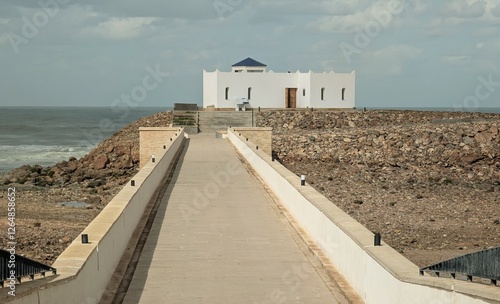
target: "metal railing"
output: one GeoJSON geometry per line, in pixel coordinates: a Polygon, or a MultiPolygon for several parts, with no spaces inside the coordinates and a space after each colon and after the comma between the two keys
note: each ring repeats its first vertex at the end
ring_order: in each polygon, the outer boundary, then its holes
{"type": "Polygon", "coordinates": [[[467,254],[426,267],[420,269],[420,274],[424,276],[424,272],[432,273],[439,277],[441,273],[449,273],[454,280],[457,274],[461,274],[467,277],[467,281],[472,281],[473,277],[489,279],[493,285],[497,285],[497,282],[500,278],[500,247],[496,247],[478,252],[467,254]]]}
{"type": "Polygon", "coordinates": [[[46,272],[50,272],[55,275],[56,273],[56,269],[52,267],[30,259],[16,254],[12,254],[8,251],[0,249],[0,286],[4,288],[5,281],[9,281],[14,278],[20,284],[23,277],[30,277],[33,281],[37,273],[45,277],[46,272]]]}

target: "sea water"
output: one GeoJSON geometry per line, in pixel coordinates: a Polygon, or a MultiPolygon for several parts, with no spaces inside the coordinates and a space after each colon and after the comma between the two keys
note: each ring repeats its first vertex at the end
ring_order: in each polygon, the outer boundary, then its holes
{"type": "Polygon", "coordinates": [[[72,157],[78,158],[82,157],[92,150],[101,140],[107,138],[126,125],[138,119],[158,112],[170,110],[170,108],[140,108],[130,109],[126,112],[120,112],[114,111],[110,108],[58,108],[42,107],[38,108],[32,107],[0,107],[0,174],[26,164],[33,165],[38,164],[44,166],[49,166],[72,157]]]}

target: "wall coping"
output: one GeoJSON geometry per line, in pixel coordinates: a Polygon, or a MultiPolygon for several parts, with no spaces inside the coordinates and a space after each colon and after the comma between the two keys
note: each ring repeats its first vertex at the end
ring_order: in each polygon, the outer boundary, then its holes
{"type": "Polygon", "coordinates": [[[274,129],[271,127],[232,127],[230,128],[236,131],[271,131],[274,129]]]}
{"type": "Polygon", "coordinates": [[[139,127],[139,131],[178,131],[180,132],[182,128],[170,127],[139,127]]]}

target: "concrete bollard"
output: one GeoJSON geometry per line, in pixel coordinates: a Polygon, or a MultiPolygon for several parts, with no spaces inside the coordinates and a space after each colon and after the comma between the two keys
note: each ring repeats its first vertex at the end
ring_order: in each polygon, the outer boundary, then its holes
{"type": "Polygon", "coordinates": [[[88,234],[82,234],[81,237],[82,244],[86,244],[90,243],[88,241],[88,234]]]}
{"type": "Polygon", "coordinates": [[[306,175],[301,175],[301,186],[305,186],[306,182],[306,175]]]}
{"type": "Polygon", "coordinates": [[[381,246],[381,234],[379,233],[375,233],[374,236],[374,246],[381,246]]]}
{"type": "Polygon", "coordinates": [[[134,187],[135,187],[135,180],[131,180],[131,186],[134,187]]]}
{"type": "Polygon", "coordinates": [[[153,153],[152,158],[153,159],[151,159],[154,164],[155,162],[155,156],[153,153]]]}

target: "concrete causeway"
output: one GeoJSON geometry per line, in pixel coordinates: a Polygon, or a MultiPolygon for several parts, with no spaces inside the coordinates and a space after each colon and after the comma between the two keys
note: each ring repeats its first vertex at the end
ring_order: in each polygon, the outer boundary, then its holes
{"type": "Polygon", "coordinates": [[[294,231],[289,228],[275,207],[274,202],[255,176],[249,173],[228,141],[205,135],[194,135],[188,140],[171,182],[165,194],[123,303],[263,303],[347,303],[345,299],[321,273],[319,267],[311,262],[307,251],[300,246],[294,231]]]}

